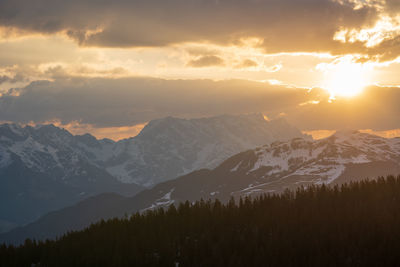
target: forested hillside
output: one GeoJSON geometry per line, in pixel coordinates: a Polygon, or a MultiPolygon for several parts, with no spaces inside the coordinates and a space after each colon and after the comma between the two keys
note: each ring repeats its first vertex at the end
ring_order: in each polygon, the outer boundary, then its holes
{"type": "Polygon", "coordinates": [[[400,177],[389,177],[375,180],[356,182],[340,186],[330,187],[324,185],[298,189],[295,193],[288,191],[278,195],[264,195],[254,199],[246,198],[236,202],[232,200],[224,206],[218,201],[201,201],[194,203],[185,202],[177,207],[172,205],[166,210],[162,209],[97,223],[82,231],[70,233],[55,241],[37,242],[28,240],[20,247],[0,245],[0,266],[368,266],[395,266],[400,264],[400,177]]]}

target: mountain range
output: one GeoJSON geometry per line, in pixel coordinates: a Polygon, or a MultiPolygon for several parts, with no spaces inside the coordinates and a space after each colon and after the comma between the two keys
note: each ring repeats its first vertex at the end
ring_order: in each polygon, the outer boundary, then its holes
{"type": "Polygon", "coordinates": [[[132,197],[126,197],[115,194],[104,194],[92,197],[73,206],[47,214],[35,222],[23,227],[18,228],[0,236],[0,241],[11,242],[21,242],[27,237],[40,239],[56,237],[68,231],[81,229],[98,220],[124,216],[136,212],[140,212],[186,201],[192,202],[197,200],[218,199],[222,201],[227,201],[232,197],[236,198],[249,196],[253,197],[265,193],[280,193],[288,189],[294,189],[300,186],[306,187],[320,184],[338,185],[356,180],[400,173],[400,138],[389,139],[355,131],[339,131],[330,137],[319,140],[310,140],[306,138],[294,138],[289,141],[278,141],[239,153],[229,158],[213,169],[204,169],[198,170],[169,181],[158,184],[152,188],[143,191],[132,197]]]}
{"type": "Polygon", "coordinates": [[[15,124],[0,124],[0,232],[34,221],[46,213],[60,209],[101,193],[117,193],[123,196],[132,196],[144,189],[202,168],[213,168],[229,157],[239,152],[278,140],[286,140],[296,137],[306,137],[298,130],[282,119],[267,121],[262,114],[252,114],[248,115],[224,115],[215,117],[195,119],[183,119],[171,117],[150,121],[137,136],[116,142],[108,139],[99,140],[89,134],[75,135],[54,125],[22,126],[15,124]]]}

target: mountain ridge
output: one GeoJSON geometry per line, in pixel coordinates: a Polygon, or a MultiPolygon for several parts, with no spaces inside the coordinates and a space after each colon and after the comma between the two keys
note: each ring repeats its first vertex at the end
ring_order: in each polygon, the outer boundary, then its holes
{"type": "MultiPolygon", "coordinates": [[[[101,213],[101,218],[106,219],[127,214],[165,207],[187,201],[191,202],[203,199],[218,199],[224,203],[232,197],[236,198],[248,196],[256,197],[260,194],[268,193],[279,194],[288,189],[324,184],[341,184],[367,178],[374,178],[391,174],[400,174],[400,138],[389,139],[359,132],[351,132],[345,135],[340,132],[324,139],[311,141],[299,137],[285,142],[276,142],[239,153],[229,158],[213,169],[201,169],[169,181],[161,183],[132,197],[126,197],[118,200],[116,205],[95,211],[101,213]]],[[[61,227],[52,231],[46,232],[52,226],[44,219],[29,225],[22,230],[16,230],[0,236],[0,240],[7,241],[23,241],[25,237],[48,238],[53,238],[67,231],[82,229],[95,221],[87,221],[80,224],[73,220],[69,222],[64,220],[61,227]],[[48,225],[38,230],[38,225],[48,225]]],[[[76,209],[73,217],[79,217],[80,213],[90,213],[94,207],[89,206],[86,210],[76,209]]],[[[57,221],[59,217],[63,217],[64,210],[53,213],[52,221],[57,221]]],[[[71,207],[70,211],[75,209],[71,207]]]]}
{"type": "Polygon", "coordinates": [[[76,135],[53,125],[23,126],[15,124],[0,124],[0,228],[32,222],[47,212],[71,205],[91,196],[107,192],[114,192],[130,197],[143,189],[201,168],[212,168],[235,153],[281,138],[297,136],[304,136],[300,131],[283,121],[275,122],[267,122],[260,113],[251,115],[227,115],[196,119],[182,119],[170,117],[151,121],[138,136],[116,142],[109,139],[98,140],[90,134],[76,135]]]}

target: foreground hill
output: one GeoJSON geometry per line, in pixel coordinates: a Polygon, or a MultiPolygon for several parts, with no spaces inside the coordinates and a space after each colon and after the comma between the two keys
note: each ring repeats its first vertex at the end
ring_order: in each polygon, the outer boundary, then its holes
{"type": "Polygon", "coordinates": [[[106,219],[145,210],[158,208],[187,201],[192,202],[202,199],[218,199],[224,203],[233,197],[255,196],[266,193],[280,193],[287,189],[295,189],[301,186],[328,184],[340,184],[359,179],[372,178],[400,173],[400,138],[388,139],[355,131],[339,132],[328,138],[314,141],[298,138],[285,142],[276,142],[251,150],[240,153],[228,159],[213,170],[203,169],[157,185],[151,189],[143,191],[131,198],[114,195],[100,195],[78,204],[46,215],[33,223],[0,236],[0,241],[20,243],[28,237],[39,239],[54,238],[70,230],[79,230],[102,218],[106,219]]]}
{"type": "Polygon", "coordinates": [[[187,202],[176,208],[172,205],[166,210],[160,209],[142,214],[137,213],[129,218],[102,221],[80,232],[69,233],[56,241],[34,242],[28,240],[20,247],[0,246],[0,266],[398,266],[400,262],[400,208],[400,177],[390,177],[370,181],[357,182],[338,187],[314,186],[278,195],[263,195],[253,200],[247,198],[238,202],[231,201],[225,205],[218,201],[198,202],[191,204],[187,202]]]}
{"type": "Polygon", "coordinates": [[[0,125],[0,232],[17,225],[25,224],[34,220],[47,212],[71,205],[94,195],[106,192],[113,192],[131,197],[142,189],[190,172],[199,168],[214,167],[227,158],[237,153],[269,142],[303,136],[300,131],[281,120],[266,121],[261,114],[231,116],[227,115],[215,117],[189,120],[169,117],[152,121],[144,128],[138,136],[116,142],[107,139],[99,140],[88,134],[76,136],[53,125],[45,125],[34,127],[11,124],[0,125]]]}

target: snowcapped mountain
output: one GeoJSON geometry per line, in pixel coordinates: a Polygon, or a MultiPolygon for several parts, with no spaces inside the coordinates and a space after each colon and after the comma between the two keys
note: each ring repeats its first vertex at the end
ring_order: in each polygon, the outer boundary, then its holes
{"type": "Polygon", "coordinates": [[[45,125],[34,127],[28,126],[22,127],[15,124],[0,124],[0,228],[11,225],[28,223],[46,212],[71,205],[90,196],[106,192],[114,192],[124,195],[133,195],[145,187],[149,187],[200,168],[213,168],[227,158],[237,153],[269,142],[303,136],[300,131],[281,120],[266,121],[261,114],[231,116],[227,115],[215,117],[189,120],[169,117],[152,121],[144,128],[138,136],[116,142],[107,139],[99,140],[89,134],[75,136],[63,129],[50,125],[45,125]]]}
{"type": "Polygon", "coordinates": [[[134,184],[124,185],[92,160],[95,156],[85,149],[94,145],[106,147],[112,143],[106,140],[97,140],[90,135],[80,136],[74,136],[68,132],[51,125],[47,125],[33,128],[29,126],[23,127],[12,124],[2,124],[0,128],[0,229],[32,221],[48,211],[71,205],[92,195],[98,194],[106,191],[115,192],[126,195],[133,195],[144,188],[134,184]]]}
{"type": "Polygon", "coordinates": [[[400,174],[400,138],[387,139],[380,137],[355,131],[339,132],[325,139],[315,141],[301,138],[295,138],[289,141],[272,143],[234,155],[213,169],[201,169],[175,179],[159,184],[132,197],[123,197],[116,195],[100,195],[84,201],[74,206],[46,215],[34,223],[0,236],[0,240],[14,242],[22,242],[26,237],[45,238],[53,238],[69,230],[79,230],[96,221],[135,212],[176,204],[180,202],[213,199],[217,198],[223,201],[227,201],[232,197],[256,196],[262,193],[278,193],[301,186],[309,186],[313,184],[340,184],[355,180],[400,174]],[[102,202],[102,206],[95,204],[102,202]]]}
{"type": "Polygon", "coordinates": [[[228,159],[213,170],[199,170],[170,182],[163,183],[154,187],[151,195],[148,190],[138,194],[137,198],[144,196],[148,201],[144,209],[163,206],[188,200],[192,201],[200,199],[213,199],[228,200],[232,197],[247,196],[255,196],[261,193],[279,193],[287,189],[294,189],[300,186],[308,186],[314,184],[339,184],[354,180],[370,178],[392,174],[400,174],[400,138],[388,139],[356,131],[349,131],[345,132],[339,132],[328,138],[320,140],[309,140],[301,138],[295,138],[289,141],[281,142],[277,141],[258,148],[240,153],[228,159]]]}
{"type": "Polygon", "coordinates": [[[241,190],[238,194],[252,194],[260,191],[277,192],[300,185],[342,183],[352,179],[362,179],[383,175],[400,173],[400,138],[388,139],[356,131],[348,131],[346,132],[339,132],[328,138],[316,141],[309,141],[299,138],[294,139],[289,142],[275,142],[252,151],[254,158],[250,161],[238,161],[231,171],[243,172],[254,179],[254,183],[249,184],[247,188],[241,190]]]}
{"type": "Polygon", "coordinates": [[[339,184],[353,180],[372,178],[392,174],[400,174],[400,138],[389,139],[355,131],[346,132],[337,132],[333,136],[320,140],[309,140],[301,138],[295,138],[289,141],[278,141],[234,155],[212,170],[204,169],[193,172],[174,180],[159,184],[152,189],[141,192],[133,199],[143,204],[140,209],[145,209],[163,206],[188,200],[211,199],[229,200],[232,196],[236,197],[243,196],[255,196],[261,193],[279,193],[287,189],[294,189],[300,186],[308,186],[314,184],[339,184]]]}
{"type": "Polygon", "coordinates": [[[181,119],[170,117],[158,120],[151,121],[136,137],[118,142],[115,147],[116,154],[104,162],[109,173],[123,182],[134,183],[148,187],[167,180],[175,178],[201,168],[213,168],[229,157],[239,152],[278,140],[288,140],[295,137],[306,137],[301,132],[282,119],[266,121],[262,114],[253,114],[249,115],[226,115],[208,118],[194,119],[181,119]]]}
{"type": "Polygon", "coordinates": [[[46,125],[35,127],[23,127],[13,124],[6,124],[0,125],[0,168],[8,166],[13,155],[18,157],[26,167],[39,172],[46,172],[57,169],[62,169],[62,180],[66,180],[73,174],[85,174],[85,170],[75,163],[83,161],[96,167],[104,169],[111,175],[123,183],[133,183],[148,187],[158,183],[201,168],[213,168],[229,157],[239,152],[278,140],[288,140],[295,137],[305,137],[302,133],[282,119],[266,121],[261,113],[248,115],[224,115],[210,118],[192,119],[182,119],[170,117],[151,121],[141,132],[138,136],[116,142],[108,139],[98,140],[89,134],[75,136],[63,129],[58,128],[53,125],[46,125]]]}

